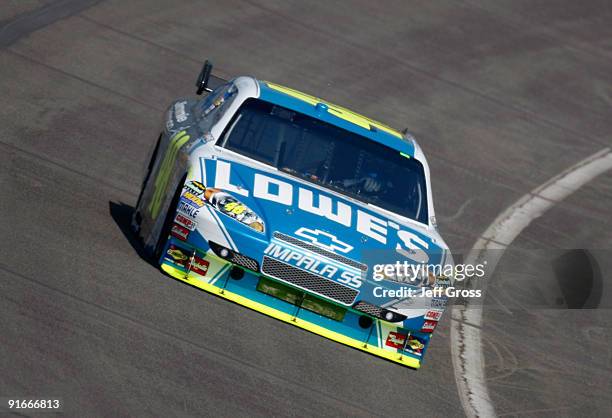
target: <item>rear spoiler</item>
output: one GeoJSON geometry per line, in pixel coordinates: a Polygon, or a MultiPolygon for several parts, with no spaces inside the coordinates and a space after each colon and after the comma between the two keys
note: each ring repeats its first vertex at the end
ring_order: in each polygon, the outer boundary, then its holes
{"type": "Polygon", "coordinates": [[[218,76],[212,75],[212,70],[213,66],[212,61],[206,60],[198,77],[196,83],[197,90],[196,91],[197,95],[201,95],[204,91],[211,92],[216,88],[228,82],[226,80],[218,76]]]}

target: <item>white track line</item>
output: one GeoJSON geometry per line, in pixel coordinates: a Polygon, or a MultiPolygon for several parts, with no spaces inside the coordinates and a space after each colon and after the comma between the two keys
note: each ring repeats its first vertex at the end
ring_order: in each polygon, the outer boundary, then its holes
{"type": "MultiPolygon", "coordinates": [[[[501,250],[509,246],[525,227],[553,206],[567,197],[584,185],[612,168],[612,152],[608,147],[566,170],[524,196],[498,216],[476,242],[466,259],[466,264],[475,264],[487,260],[487,276],[491,276],[501,255],[501,251],[487,252],[492,249],[501,250]]],[[[452,312],[451,333],[451,349],[456,383],[464,411],[468,417],[495,417],[495,410],[489,395],[485,379],[484,364],[480,331],[482,323],[482,306],[474,307],[454,305],[452,312]]]]}

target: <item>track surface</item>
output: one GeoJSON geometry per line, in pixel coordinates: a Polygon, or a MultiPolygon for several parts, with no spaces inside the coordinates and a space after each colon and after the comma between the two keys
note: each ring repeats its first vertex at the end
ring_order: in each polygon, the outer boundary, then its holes
{"type": "MultiPolygon", "coordinates": [[[[67,414],[85,416],[176,415],[463,416],[450,356],[449,315],[442,321],[422,369],[416,373],[273,320],[167,278],[140,257],[127,231],[127,219],[137,196],[146,154],[158,132],[164,106],[175,97],[193,94],[193,80],[204,58],[213,58],[223,76],[250,74],[302,89],[412,132],[429,156],[440,230],[455,251],[465,252],[493,219],[519,197],[581,159],[610,145],[612,134],[612,9],[608,1],[453,1],[389,2],[382,7],[368,1],[315,3],[236,1],[218,2],[66,1],[5,2],[0,8],[0,233],[0,396],[63,397],[67,414]]],[[[491,302],[485,312],[483,335],[488,386],[497,414],[516,416],[609,416],[612,412],[612,327],[609,310],[576,311],[503,309],[491,302]]],[[[612,249],[612,176],[608,173],[592,182],[527,228],[512,246],[519,250],[545,248],[597,248],[612,249]]],[[[498,303],[511,305],[513,294],[498,303]]],[[[610,272],[603,274],[608,293],[610,272]]],[[[521,274],[537,279],[533,270],[521,274]]]]}

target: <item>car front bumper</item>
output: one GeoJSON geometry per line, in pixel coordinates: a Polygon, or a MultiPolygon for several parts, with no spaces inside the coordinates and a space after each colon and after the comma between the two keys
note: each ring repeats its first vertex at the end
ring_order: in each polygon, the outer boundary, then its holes
{"type": "Polygon", "coordinates": [[[351,309],[346,309],[341,320],[333,319],[266,293],[257,289],[261,279],[274,280],[253,271],[244,270],[244,275],[237,280],[231,277],[231,271],[234,265],[210,252],[202,253],[183,242],[170,239],[166,251],[170,248],[181,250],[185,255],[196,254],[200,264],[207,264],[204,275],[200,267],[194,271],[190,264],[194,259],[175,260],[170,257],[162,257],[161,264],[162,271],[176,279],[279,320],[368,353],[414,369],[419,369],[430,335],[418,335],[412,331],[373,317],[371,326],[365,328],[360,325],[359,320],[363,315],[351,309]],[[414,342],[416,338],[425,344],[419,348],[412,347],[408,342],[414,342]]]}

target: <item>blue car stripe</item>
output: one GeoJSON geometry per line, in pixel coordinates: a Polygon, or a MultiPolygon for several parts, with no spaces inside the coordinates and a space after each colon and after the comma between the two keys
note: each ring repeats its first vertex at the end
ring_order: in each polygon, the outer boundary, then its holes
{"type": "Polygon", "coordinates": [[[204,168],[205,160],[203,163],[204,158],[199,158],[199,162],[201,175],[201,182],[205,187],[206,185],[206,174],[204,168]]]}
{"type": "Polygon", "coordinates": [[[229,244],[231,249],[235,251],[238,251],[237,247],[229,234],[226,229],[225,226],[220,219],[218,215],[214,210],[209,207],[207,207],[212,216],[215,220],[224,236],[229,244]]]}

